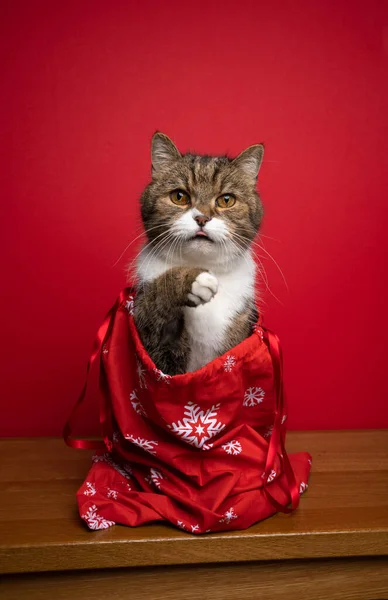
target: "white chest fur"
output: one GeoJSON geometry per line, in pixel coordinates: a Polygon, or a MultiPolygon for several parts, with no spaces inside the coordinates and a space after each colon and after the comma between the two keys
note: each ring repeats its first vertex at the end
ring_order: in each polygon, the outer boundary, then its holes
{"type": "MultiPolygon", "coordinates": [[[[227,271],[221,266],[212,268],[212,272],[218,280],[218,290],[215,296],[207,303],[193,308],[189,307],[184,307],[185,324],[190,340],[191,350],[187,370],[192,371],[197,370],[218,356],[223,348],[226,333],[234,318],[243,308],[247,300],[254,297],[255,263],[248,251],[245,256],[236,261],[227,271]]],[[[166,262],[158,258],[151,258],[143,254],[138,263],[138,276],[141,281],[150,281],[165,272],[172,264],[166,266],[166,262]]]]}

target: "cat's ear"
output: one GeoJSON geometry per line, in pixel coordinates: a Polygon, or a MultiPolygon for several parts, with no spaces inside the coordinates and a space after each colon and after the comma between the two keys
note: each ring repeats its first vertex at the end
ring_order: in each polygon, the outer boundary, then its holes
{"type": "Polygon", "coordinates": [[[264,152],[264,144],[257,144],[249,147],[239,155],[231,163],[245,173],[246,177],[255,182],[256,182],[258,175],[260,167],[262,163],[264,152]]]}
{"type": "Polygon", "coordinates": [[[152,139],[151,151],[152,169],[152,174],[154,175],[165,168],[174,161],[181,157],[180,152],[170,138],[164,134],[156,131],[152,139]]]}

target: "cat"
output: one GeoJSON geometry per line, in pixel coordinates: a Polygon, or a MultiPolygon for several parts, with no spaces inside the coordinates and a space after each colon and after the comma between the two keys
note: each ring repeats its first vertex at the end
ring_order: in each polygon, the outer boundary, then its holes
{"type": "Polygon", "coordinates": [[[257,318],[255,298],[255,264],[250,247],[259,229],[263,215],[263,207],[256,189],[257,180],[265,148],[262,144],[252,145],[234,159],[181,153],[169,137],[158,132],[153,135],[151,148],[152,180],[141,195],[141,214],[148,242],[140,252],[136,267],[137,287],[134,309],[135,324],[144,347],[158,369],[170,376],[198,370],[248,337],[257,318]]]}

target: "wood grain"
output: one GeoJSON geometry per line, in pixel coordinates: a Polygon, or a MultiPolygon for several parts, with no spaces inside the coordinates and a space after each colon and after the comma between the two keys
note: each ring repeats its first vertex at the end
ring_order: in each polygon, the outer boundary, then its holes
{"type": "Polygon", "coordinates": [[[87,473],[92,452],[70,450],[59,439],[16,439],[0,441],[0,573],[11,573],[165,565],[197,565],[210,560],[214,563],[300,559],[388,555],[388,431],[371,431],[290,433],[287,442],[288,451],[308,450],[313,456],[313,466],[309,489],[302,498],[299,509],[291,515],[277,515],[244,531],[195,537],[165,525],[151,525],[133,529],[119,526],[96,532],[89,532],[79,519],[74,494],[87,473]]]}
{"type": "Polygon", "coordinates": [[[109,598],[116,600],[160,600],[242,600],[348,600],[380,600],[388,598],[388,558],[372,559],[346,559],[306,561],[292,561],[184,567],[168,567],[58,573],[58,574],[7,576],[3,578],[0,589],[2,600],[19,600],[27,597],[31,600],[83,600],[87,599],[102,600],[109,598]]]}

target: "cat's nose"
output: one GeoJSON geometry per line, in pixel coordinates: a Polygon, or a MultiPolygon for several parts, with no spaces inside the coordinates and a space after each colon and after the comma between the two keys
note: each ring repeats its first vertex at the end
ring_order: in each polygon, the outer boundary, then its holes
{"type": "Polygon", "coordinates": [[[212,219],[211,218],[205,215],[201,214],[194,217],[194,219],[198,225],[202,227],[208,222],[212,219]]]}

